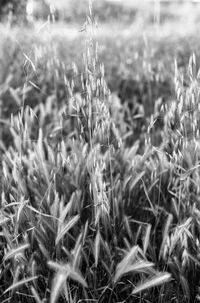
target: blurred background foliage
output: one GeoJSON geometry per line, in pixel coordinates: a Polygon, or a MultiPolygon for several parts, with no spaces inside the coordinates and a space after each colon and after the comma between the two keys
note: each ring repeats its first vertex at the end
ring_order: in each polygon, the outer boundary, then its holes
{"type": "MultiPolygon", "coordinates": [[[[185,74],[188,61],[192,51],[196,52],[198,65],[199,42],[197,38],[199,26],[199,4],[191,1],[164,1],[116,1],[102,0],[93,2],[93,14],[98,26],[97,30],[94,35],[99,47],[98,51],[100,59],[105,65],[105,76],[110,90],[126,104],[134,103],[142,105],[147,118],[153,113],[156,100],[160,99],[164,101],[174,98],[174,57],[180,69],[185,74]]],[[[77,1],[21,0],[19,1],[2,1],[0,5],[1,19],[0,30],[2,38],[0,42],[0,64],[1,72],[0,76],[2,112],[3,117],[8,118],[11,112],[15,112],[21,104],[18,99],[24,98],[25,104],[33,107],[46,100],[47,96],[53,96],[58,103],[64,102],[67,97],[67,93],[64,76],[70,81],[74,80],[76,92],[81,92],[80,74],[74,79],[72,62],[76,62],[79,71],[83,70],[83,54],[85,46],[84,33],[84,24],[88,11],[88,0],[77,1]]]]}
{"type": "MultiPolygon", "coordinates": [[[[163,23],[167,21],[177,21],[181,18],[185,17],[189,10],[191,15],[187,15],[187,19],[193,17],[198,18],[197,8],[199,4],[198,1],[187,1],[181,0],[177,1],[165,0],[147,0],[143,1],[133,0],[135,1],[127,0],[123,1],[117,0],[102,0],[98,1],[94,1],[94,14],[98,22],[110,23],[114,22],[132,23],[139,17],[144,19],[151,24],[156,22],[163,23]]],[[[9,16],[9,13],[13,15],[16,23],[16,17],[18,17],[18,22],[21,22],[20,17],[25,20],[28,16],[29,20],[47,19],[50,13],[53,11],[55,15],[56,20],[59,21],[78,23],[84,22],[87,13],[88,1],[84,0],[80,1],[76,0],[73,1],[69,0],[61,0],[57,1],[49,0],[2,0],[0,4],[0,11],[1,19],[9,16]]]]}

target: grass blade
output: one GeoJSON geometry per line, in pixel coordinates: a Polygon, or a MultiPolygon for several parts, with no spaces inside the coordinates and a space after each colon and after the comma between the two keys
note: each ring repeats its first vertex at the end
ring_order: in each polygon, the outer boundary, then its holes
{"type": "Polygon", "coordinates": [[[33,281],[38,278],[38,276],[34,276],[36,277],[33,277],[26,279],[21,280],[16,283],[12,284],[10,287],[5,290],[3,294],[4,294],[10,291],[17,289],[26,284],[33,281]]]}

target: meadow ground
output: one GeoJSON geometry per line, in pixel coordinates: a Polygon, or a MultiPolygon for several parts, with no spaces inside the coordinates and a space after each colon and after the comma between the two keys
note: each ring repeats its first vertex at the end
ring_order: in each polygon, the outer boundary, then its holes
{"type": "Polygon", "coordinates": [[[199,97],[200,85],[198,68],[200,60],[199,25],[198,5],[170,5],[161,11],[160,19],[145,7],[135,11],[106,18],[101,10],[99,26],[96,31],[93,16],[89,10],[86,24],[82,26],[82,15],[69,23],[46,23],[36,22],[29,27],[11,27],[2,24],[0,30],[0,146],[1,156],[0,244],[0,302],[114,302],[200,302],[199,280],[200,276],[200,190],[199,97]]]}

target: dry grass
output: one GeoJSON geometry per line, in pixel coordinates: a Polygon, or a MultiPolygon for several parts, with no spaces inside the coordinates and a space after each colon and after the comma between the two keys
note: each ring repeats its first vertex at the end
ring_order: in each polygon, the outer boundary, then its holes
{"type": "MultiPolygon", "coordinates": [[[[200,215],[199,202],[199,181],[200,177],[199,162],[199,75],[195,55],[191,56],[187,76],[184,80],[176,64],[175,73],[175,97],[174,101],[159,99],[156,103],[149,88],[146,100],[151,100],[154,112],[145,115],[143,98],[140,105],[137,99],[133,105],[130,99],[125,98],[123,106],[116,94],[111,94],[106,83],[104,67],[99,58],[97,45],[89,30],[94,30],[94,20],[90,6],[85,31],[85,47],[81,70],[75,64],[71,64],[71,75],[67,74],[67,66],[56,57],[55,49],[51,49],[53,56],[44,61],[45,49],[36,49],[34,56],[24,55],[24,68],[26,75],[23,90],[10,89],[11,79],[5,78],[1,93],[10,92],[17,105],[9,120],[7,117],[9,110],[4,112],[4,116],[0,121],[3,126],[0,144],[2,155],[1,163],[0,254],[0,302],[134,302],[198,302],[199,298],[200,253],[199,248],[200,215]],[[38,91],[38,104],[25,105],[33,88],[38,91]],[[52,83],[51,94],[41,90],[34,81],[39,75],[44,86],[52,83]],[[38,66],[45,62],[46,74],[38,74],[38,66]],[[62,82],[63,95],[58,95],[59,91],[62,82]],[[53,82],[46,82],[47,76],[53,82]],[[162,123],[157,123],[162,117],[162,123]]],[[[149,72],[147,86],[153,83],[150,74],[150,59],[147,45],[143,68],[149,72]]]]}

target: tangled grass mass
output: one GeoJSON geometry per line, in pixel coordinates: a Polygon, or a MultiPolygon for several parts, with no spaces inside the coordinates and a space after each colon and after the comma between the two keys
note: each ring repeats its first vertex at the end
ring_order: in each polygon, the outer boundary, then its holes
{"type": "Polygon", "coordinates": [[[1,51],[0,122],[0,192],[0,302],[57,303],[97,302],[101,303],[134,302],[200,302],[200,139],[200,103],[200,74],[198,70],[198,57],[192,53],[186,66],[186,56],[178,56],[174,63],[173,56],[167,56],[170,52],[157,42],[160,54],[153,50],[144,36],[143,53],[140,43],[135,42],[139,51],[131,53],[131,46],[116,39],[115,47],[105,36],[101,46],[95,33],[95,20],[90,6],[86,22],[78,39],[66,40],[54,36],[50,42],[40,37],[27,37],[27,33],[2,33],[1,51]],[[164,57],[163,61],[158,57],[162,52],[164,57]]]}

